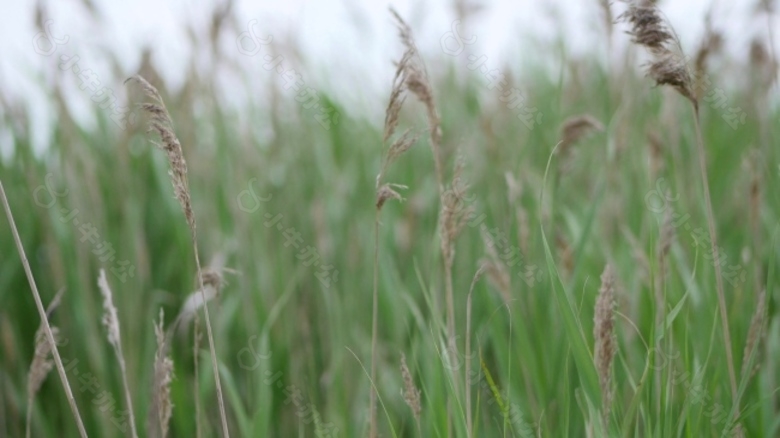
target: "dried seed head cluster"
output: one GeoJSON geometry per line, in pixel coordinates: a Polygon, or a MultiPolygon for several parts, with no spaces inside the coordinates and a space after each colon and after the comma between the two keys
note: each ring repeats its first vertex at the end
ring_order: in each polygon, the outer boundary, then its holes
{"type": "Polygon", "coordinates": [[[139,75],[135,75],[124,82],[134,81],[140,84],[144,93],[154,102],[141,104],[141,108],[150,115],[149,132],[155,132],[160,136],[161,142],[155,144],[166,153],[170,167],[169,173],[176,197],[182,207],[190,229],[194,234],[195,226],[195,219],[192,207],[187,175],[187,167],[181,145],[173,129],[173,122],[157,89],[139,75]]]}
{"type": "Polygon", "coordinates": [[[405,355],[402,352],[401,357],[400,368],[404,383],[403,397],[406,403],[411,409],[415,419],[419,421],[421,412],[420,391],[416,386],[410,372],[405,359],[405,355]]]}
{"type": "Polygon", "coordinates": [[[397,88],[401,94],[404,88],[416,96],[419,101],[425,105],[427,113],[432,144],[433,147],[438,147],[441,138],[440,119],[434,103],[432,88],[427,73],[412,36],[410,27],[395,10],[391,9],[391,13],[396,20],[401,40],[406,49],[401,60],[398,64],[393,89],[395,94],[397,88]]]}
{"type": "MultiPolygon", "coordinates": [[[[28,378],[28,396],[32,398],[39,390],[43,382],[54,366],[54,362],[51,357],[51,346],[48,341],[42,323],[37,330],[35,336],[35,348],[34,357],[30,367],[28,378]]],[[[61,289],[50,303],[46,310],[47,319],[53,312],[59,305],[65,289],[61,289]]],[[[51,324],[51,329],[56,341],[59,341],[59,329],[51,324]]]]}
{"type": "Polygon", "coordinates": [[[106,278],[105,271],[101,268],[98,280],[98,286],[103,297],[103,301],[104,315],[102,321],[103,325],[106,327],[108,335],[108,340],[114,347],[118,347],[121,344],[120,339],[120,331],[118,319],[117,310],[113,303],[112,292],[109,286],[106,278]]]}
{"type": "MultiPolygon", "coordinates": [[[[31,427],[32,405],[34,398],[48,375],[55,366],[55,363],[52,357],[52,347],[48,340],[43,324],[41,324],[35,334],[35,343],[34,356],[28,373],[27,392],[27,413],[26,436],[29,438],[31,433],[31,427]]],[[[63,288],[58,292],[50,303],[46,310],[46,318],[49,320],[53,312],[59,305],[65,289],[63,288]]],[[[51,325],[50,328],[56,344],[59,341],[59,331],[58,327],[51,325]]]]}
{"type": "Polygon", "coordinates": [[[630,0],[628,10],[618,17],[619,21],[628,22],[633,28],[628,32],[632,37],[632,41],[636,44],[646,47],[653,57],[647,69],[648,75],[659,85],[669,85],[673,87],[681,94],[697,104],[692,78],[681,52],[679,40],[677,36],[661,15],[655,3],[648,0],[630,0]]]}
{"type": "MultiPolygon", "coordinates": [[[[35,335],[35,348],[33,360],[31,364],[28,376],[28,396],[33,397],[39,390],[49,373],[54,367],[54,362],[51,356],[51,346],[47,339],[45,332],[39,329],[35,335]]],[[[55,337],[55,340],[59,341],[59,327],[51,326],[52,333],[55,337]]]]}
{"type": "Polygon", "coordinates": [[[442,210],[440,216],[441,249],[445,263],[449,266],[453,264],[455,250],[454,245],[455,241],[465,226],[474,209],[472,205],[467,205],[466,198],[466,192],[468,188],[468,184],[463,180],[462,175],[464,165],[463,158],[459,157],[456,161],[451,186],[443,193],[442,200],[442,210]]]}
{"type": "Polygon", "coordinates": [[[603,397],[604,415],[607,415],[612,399],[612,365],[617,349],[616,339],[614,331],[615,327],[614,316],[616,300],[614,282],[614,276],[611,266],[607,265],[601,277],[601,285],[595,306],[594,329],[595,350],[594,355],[595,364],[599,377],[599,381],[603,397]]]}
{"type": "Polygon", "coordinates": [[[566,155],[569,153],[572,146],[590,134],[597,131],[604,131],[604,125],[592,116],[586,114],[569,118],[563,122],[560,128],[560,140],[559,153],[566,155]]]}

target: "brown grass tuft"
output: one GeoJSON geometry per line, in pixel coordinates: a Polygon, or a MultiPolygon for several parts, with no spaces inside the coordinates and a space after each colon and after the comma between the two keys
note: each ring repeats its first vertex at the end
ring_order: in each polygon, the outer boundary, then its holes
{"type": "Polygon", "coordinates": [[[617,350],[617,344],[615,334],[615,322],[614,318],[616,301],[613,270],[608,264],[601,276],[601,286],[595,305],[594,328],[594,338],[595,344],[594,359],[599,378],[603,399],[603,412],[604,418],[608,417],[611,406],[613,394],[612,387],[612,366],[617,350]]]}

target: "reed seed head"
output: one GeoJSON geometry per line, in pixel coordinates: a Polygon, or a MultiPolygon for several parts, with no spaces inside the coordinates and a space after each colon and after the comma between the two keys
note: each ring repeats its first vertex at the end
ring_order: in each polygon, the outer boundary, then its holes
{"type": "Polygon", "coordinates": [[[392,188],[401,188],[406,189],[407,187],[402,185],[396,184],[382,184],[377,191],[376,202],[376,206],[377,210],[381,210],[386,201],[392,199],[403,201],[403,199],[399,193],[392,188]]]}
{"type": "Polygon", "coordinates": [[[463,180],[462,175],[464,165],[464,161],[462,157],[458,157],[455,164],[452,181],[448,190],[443,193],[442,200],[442,210],[440,216],[441,250],[446,263],[451,267],[454,257],[454,243],[467,223],[467,221],[473,211],[473,206],[467,205],[466,200],[466,192],[468,188],[468,184],[463,180]]]}
{"type": "Polygon", "coordinates": [[[595,306],[594,329],[595,349],[594,358],[603,398],[604,412],[605,416],[610,409],[612,398],[612,365],[617,350],[614,316],[616,301],[613,270],[608,263],[601,277],[601,285],[595,306]]]}
{"type": "Polygon", "coordinates": [[[566,155],[572,146],[590,134],[597,131],[604,131],[604,125],[592,116],[586,114],[569,118],[563,122],[560,128],[560,140],[559,153],[566,155]]]}
{"type": "Polygon", "coordinates": [[[619,16],[617,20],[629,23],[632,28],[628,33],[632,36],[632,42],[648,49],[653,58],[647,68],[648,75],[659,85],[668,85],[673,87],[682,95],[697,104],[692,78],[681,52],[679,39],[667,22],[661,15],[655,2],[647,0],[631,0],[627,11],[619,16]]]}
{"type": "Polygon", "coordinates": [[[150,115],[149,132],[156,132],[161,139],[160,143],[155,142],[156,146],[165,152],[170,166],[169,174],[174,189],[174,193],[182,208],[191,231],[195,233],[195,218],[192,208],[187,173],[187,166],[181,145],[173,129],[173,122],[158,90],[139,74],[127,79],[125,83],[132,81],[139,83],[144,93],[153,102],[141,104],[141,108],[150,115]]]}
{"type": "MultiPolygon", "coordinates": [[[[55,365],[51,355],[52,347],[48,340],[42,323],[35,332],[35,343],[34,356],[28,374],[28,397],[31,402],[48,375],[55,365]]],[[[65,289],[63,288],[58,292],[50,303],[46,310],[47,320],[56,308],[60,305],[65,289]]],[[[57,343],[59,340],[59,328],[50,324],[51,331],[57,343]]]]}
{"type": "Polygon", "coordinates": [[[98,280],[98,286],[103,297],[103,303],[104,315],[102,321],[107,330],[108,340],[113,346],[118,348],[121,344],[120,339],[120,331],[117,310],[113,303],[112,292],[109,286],[106,278],[105,271],[101,268],[98,280]]]}
{"type": "Polygon", "coordinates": [[[419,421],[421,412],[420,390],[416,386],[406,362],[404,354],[402,352],[401,357],[400,368],[404,383],[403,397],[406,403],[411,409],[415,419],[419,421]]]}

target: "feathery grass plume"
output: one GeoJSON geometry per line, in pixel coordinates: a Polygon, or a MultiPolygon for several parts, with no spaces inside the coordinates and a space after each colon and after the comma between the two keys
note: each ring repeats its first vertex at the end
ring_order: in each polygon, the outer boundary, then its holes
{"type": "Polygon", "coordinates": [[[447,325],[449,344],[449,349],[453,354],[457,354],[455,318],[454,295],[452,280],[452,269],[455,253],[455,242],[465,226],[474,208],[466,203],[466,193],[469,185],[463,180],[462,175],[464,164],[463,157],[460,156],[456,159],[452,182],[441,198],[442,205],[439,218],[440,244],[444,265],[447,313],[447,325]]]}
{"type": "Polygon", "coordinates": [[[62,384],[81,437],[86,438],[87,434],[85,429],[72,393],[62,361],[58,351],[55,335],[48,322],[48,316],[43,306],[42,301],[18,232],[15,223],[8,199],[5,192],[2,182],[0,180],[0,195],[3,205],[22,264],[26,274],[39,315],[41,319],[41,326],[48,342],[62,384]]]}
{"type": "Polygon", "coordinates": [[[766,291],[764,288],[759,295],[755,311],[752,317],[749,328],[747,340],[743,354],[741,375],[742,373],[742,379],[750,378],[757,368],[750,365],[755,362],[753,356],[757,350],[758,345],[764,333],[764,328],[766,317],[766,291]]]}
{"type": "MultiPolygon", "coordinates": [[[[31,430],[32,406],[35,396],[50,372],[54,368],[55,364],[51,357],[51,347],[46,338],[46,334],[41,323],[35,334],[35,345],[33,361],[31,363],[28,375],[27,394],[26,437],[30,438],[31,430]]],[[[63,294],[65,290],[64,288],[58,292],[50,303],[46,310],[46,317],[50,318],[55,309],[59,306],[63,294]]],[[[55,339],[55,343],[59,341],[59,329],[55,326],[50,326],[55,339]]]]}
{"type": "Polygon", "coordinates": [[[692,78],[683,58],[679,39],[663,18],[654,2],[646,0],[634,0],[629,2],[628,10],[619,16],[617,20],[627,22],[632,26],[632,30],[628,32],[634,43],[645,47],[651,54],[653,58],[647,67],[647,74],[659,85],[669,85],[673,87],[681,94],[693,102],[697,102],[692,78]]]}
{"type": "MultiPolygon", "coordinates": [[[[195,216],[192,208],[187,175],[187,167],[181,145],[173,129],[173,122],[157,89],[139,75],[128,78],[125,82],[134,81],[140,84],[144,93],[154,102],[141,104],[141,108],[150,115],[149,130],[157,133],[161,139],[161,143],[154,143],[166,153],[170,167],[169,174],[171,178],[175,196],[181,205],[191,233],[191,237],[202,297],[203,304],[208,302],[204,285],[203,271],[200,264],[197,241],[195,216]]],[[[207,333],[214,377],[216,386],[223,433],[223,437],[229,437],[229,433],[218,367],[217,357],[208,309],[208,305],[203,305],[204,318],[206,322],[207,333]]]]}
{"type": "MultiPolygon", "coordinates": [[[[443,192],[438,148],[440,140],[440,132],[439,123],[426,73],[411,36],[411,30],[391,7],[391,12],[397,20],[402,41],[406,48],[401,58],[397,63],[389,100],[386,110],[382,143],[387,149],[384,155],[380,171],[376,178],[375,218],[374,227],[374,269],[372,319],[371,366],[371,380],[376,381],[376,351],[378,324],[379,231],[381,210],[388,200],[404,200],[395,189],[408,189],[403,185],[384,182],[388,167],[413,146],[418,141],[418,136],[407,130],[388,144],[393,137],[398,126],[400,112],[405,102],[407,92],[414,94],[427,108],[430,134],[440,194],[443,192]]],[[[370,438],[378,437],[376,410],[376,392],[372,389],[370,393],[370,438]]]]}
{"type": "Polygon", "coordinates": [[[421,437],[420,416],[421,412],[420,391],[416,386],[406,362],[405,355],[401,353],[400,368],[404,383],[403,396],[406,403],[411,410],[416,421],[419,434],[421,437]]]}
{"type": "Polygon", "coordinates": [[[591,133],[597,131],[604,131],[604,125],[599,121],[590,115],[584,114],[566,119],[562,124],[560,128],[560,145],[558,149],[558,153],[565,155],[569,154],[571,147],[591,133]]]}
{"type": "MultiPolygon", "coordinates": [[[[655,3],[647,0],[635,0],[630,2],[628,10],[618,18],[629,23],[633,28],[629,32],[634,43],[646,47],[653,57],[648,69],[649,76],[659,85],[669,85],[689,101],[692,106],[698,159],[705,200],[713,260],[720,260],[718,243],[707,172],[707,160],[701,127],[699,105],[691,76],[684,59],[678,37],[662,17],[655,3]]],[[[732,400],[736,405],[737,399],[737,384],[725,296],[722,275],[721,263],[714,263],[720,317],[724,340],[732,400]]]]}
{"type": "Polygon", "coordinates": [[[603,414],[605,422],[609,415],[613,396],[612,389],[612,366],[617,350],[617,345],[615,333],[615,322],[614,318],[616,301],[613,270],[608,263],[601,276],[601,285],[595,306],[594,325],[594,338],[595,344],[594,359],[603,398],[603,414]]]}
{"type": "Polygon", "coordinates": [[[137,433],[134,413],[130,391],[127,378],[126,366],[121,347],[121,343],[120,330],[117,310],[113,303],[112,292],[109,286],[106,278],[105,271],[101,268],[98,280],[98,286],[103,297],[104,316],[102,321],[107,330],[108,340],[112,347],[119,363],[121,373],[127,408],[128,410],[132,436],[137,438],[137,433]]]}
{"type": "Polygon", "coordinates": [[[169,424],[172,413],[173,406],[171,400],[170,385],[173,379],[173,361],[167,354],[166,337],[164,329],[164,313],[161,307],[159,314],[159,323],[154,325],[157,347],[154,360],[154,378],[152,400],[147,426],[148,431],[147,436],[165,438],[168,432],[169,424]]]}
{"type": "MultiPolygon", "coordinates": [[[[442,163],[440,148],[442,135],[440,118],[434,102],[433,93],[426,69],[417,49],[409,26],[394,9],[390,7],[390,11],[396,20],[400,38],[406,49],[398,65],[395,82],[399,83],[404,88],[410,92],[425,106],[432,151],[434,158],[435,169],[440,196],[444,190],[442,163]]],[[[386,121],[394,121],[397,125],[397,113],[393,116],[392,112],[387,113],[386,121]]],[[[391,101],[389,107],[399,105],[398,98],[391,95],[391,101]]]]}

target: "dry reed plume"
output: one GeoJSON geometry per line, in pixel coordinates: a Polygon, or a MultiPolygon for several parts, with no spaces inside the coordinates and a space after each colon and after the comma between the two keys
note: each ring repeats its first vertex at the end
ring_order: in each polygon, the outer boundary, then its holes
{"type": "Polygon", "coordinates": [[[106,278],[105,271],[101,268],[98,280],[98,285],[103,297],[104,316],[102,321],[104,326],[106,327],[108,340],[112,347],[119,363],[121,373],[127,408],[128,410],[132,436],[137,438],[137,433],[134,413],[130,391],[127,378],[126,366],[122,351],[121,344],[120,329],[117,310],[113,303],[112,292],[109,286],[106,278]]]}
{"type": "MultiPolygon", "coordinates": [[[[43,325],[41,323],[35,334],[35,343],[34,356],[29,369],[27,388],[26,437],[30,438],[31,430],[32,406],[35,396],[48,375],[55,365],[51,357],[51,346],[47,340],[43,325]]],[[[63,287],[55,296],[49,304],[46,311],[47,320],[59,305],[65,289],[63,287]]],[[[59,329],[51,325],[51,329],[56,341],[59,341],[59,329]]]]}
{"type": "MultiPolygon", "coordinates": [[[[383,207],[388,200],[403,200],[402,196],[395,189],[407,189],[404,185],[385,182],[385,175],[390,165],[395,162],[417,142],[418,136],[408,129],[396,138],[395,133],[398,126],[401,110],[405,101],[410,76],[417,76],[421,74],[418,68],[412,66],[415,51],[413,46],[407,48],[401,59],[397,64],[389,101],[386,109],[383,139],[383,145],[386,149],[380,170],[376,178],[374,237],[373,287],[372,308],[372,323],[371,366],[370,377],[373,383],[376,378],[376,350],[378,326],[378,288],[379,266],[379,238],[380,216],[383,207]]],[[[372,389],[370,393],[369,413],[370,419],[370,437],[374,438],[378,436],[376,410],[376,392],[372,389]]]]}
{"type": "Polygon", "coordinates": [[[405,355],[401,353],[400,368],[404,383],[403,396],[406,403],[411,410],[415,419],[419,436],[422,436],[420,421],[421,408],[420,395],[421,395],[420,391],[415,384],[410,371],[406,362],[405,355]]]}
{"type": "MultiPolygon", "coordinates": [[[[396,128],[398,121],[398,114],[403,103],[405,91],[411,92],[425,107],[431,146],[440,201],[440,225],[444,224],[447,194],[445,190],[443,168],[441,153],[441,142],[442,138],[441,121],[434,100],[432,87],[422,59],[417,49],[409,26],[392,7],[390,11],[396,20],[400,38],[406,50],[397,66],[393,90],[386,115],[385,132],[385,140],[389,138],[388,133],[396,128]]],[[[448,258],[454,237],[450,231],[440,227],[440,234],[445,282],[445,296],[447,311],[447,328],[451,351],[456,354],[454,342],[455,334],[454,292],[452,283],[451,262],[448,258]]]]}
{"type": "Polygon", "coordinates": [[[587,114],[570,117],[562,123],[560,129],[560,144],[557,152],[564,156],[566,156],[571,153],[571,147],[593,132],[604,131],[605,128],[603,124],[595,118],[587,114]]]}
{"type": "Polygon", "coordinates": [[[615,320],[614,320],[616,300],[614,284],[614,276],[611,266],[607,264],[601,277],[601,285],[595,306],[594,327],[594,336],[595,346],[594,357],[595,365],[599,378],[599,382],[602,394],[603,415],[605,422],[609,415],[613,396],[612,385],[612,366],[617,350],[617,346],[615,334],[615,320]]]}
{"type": "Polygon", "coordinates": [[[55,362],[56,367],[73,415],[82,438],[86,438],[87,434],[74,399],[57,346],[54,332],[49,324],[47,314],[44,308],[27,258],[18,232],[2,182],[0,182],[0,193],[5,211],[14,239],[23,266],[41,319],[41,324],[55,362]]]}
{"type": "MultiPolygon", "coordinates": [[[[695,91],[693,80],[683,57],[681,46],[678,37],[662,16],[654,2],[646,0],[631,1],[628,10],[618,18],[629,23],[632,27],[630,34],[634,43],[644,47],[649,51],[653,58],[646,70],[658,86],[669,85],[690,101],[693,110],[696,135],[697,152],[705,198],[708,224],[713,260],[720,261],[716,229],[707,173],[707,159],[701,130],[699,104],[695,91]]],[[[718,304],[724,340],[732,399],[735,404],[737,400],[737,384],[725,296],[720,263],[714,263],[715,267],[718,304]]]]}
{"type": "MultiPolygon", "coordinates": [[[[170,167],[169,173],[174,189],[174,193],[182,208],[191,233],[191,237],[199,282],[199,288],[203,303],[208,303],[204,283],[204,276],[199,257],[196,232],[196,222],[192,207],[187,174],[187,167],[181,145],[173,129],[173,122],[157,89],[138,74],[124,81],[134,81],[140,84],[146,96],[152,99],[153,103],[143,103],[140,107],[150,115],[149,131],[155,131],[160,137],[162,143],[154,143],[166,153],[170,167]]],[[[225,437],[229,437],[229,433],[218,367],[217,357],[207,305],[203,305],[204,318],[206,322],[207,333],[214,377],[216,385],[223,435],[225,437]]]]}

